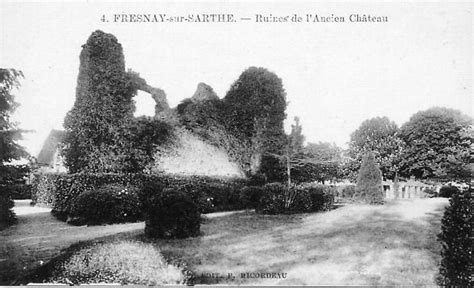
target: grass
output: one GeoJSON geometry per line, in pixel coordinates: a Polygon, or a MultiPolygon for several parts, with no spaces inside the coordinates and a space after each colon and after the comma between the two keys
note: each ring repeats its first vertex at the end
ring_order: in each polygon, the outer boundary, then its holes
{"type": "Polygon", "coordinates": [[[195,284],[278,284],[311,285],[434,285],[438,267],[440,246],[436,239],[444,207],[448,202],[444,199],[418,199],[420,200],[391,202],[384,206],[350,205],[325,213],[266,216],[247,212],[209,219],[202,226],[203,237],[180,240],[158,240],[153,243],[161,249],[164,256],[188,263],[191,270],[195,272],[195,284]],[[249,279],[240,277],[242,273],[258,273],[286,273],[287,278],[265,279],[257,278],[249,279]],[[225,278],[230,272],[235,278],[225,278]],[[215,277],[217,272],[225,277],[215,277]]]}
{"type": "MultiPolygon", "coordinates": [[[[195,284],[312,285],[424,285],[435,286],[435,279],[438,269],[440,245],[435,237],[440,230],[440,221],[445,207],[448,203],[447,199],[428,199],[402,200],[391,202],[383,206],[355,205],[348,205],[326,213],[287,215],[258,215],[251,211],[236,213],[219,213],[205,219],[201,226],[202,236],[193,238],[177,240],[153,240],[145,238],[143,234],[130,236],[134,243],[142,242],[145,247],[156,247],[168,262],[180,267],[186,264],[188,269],[193,271],[193,276],[188,283],[195,284]],[[249,279],[248,275],[258,278],[249,279]]],[[[108,246],[107,255],[121,256],[122,252],[130,249],[121,248],[120,253],[112,251],[123,246],[108,246]]],[[[70,268],[83,269],[76,265],[77,260],[70,262],[70,268]]],[[[86,248],[85,252],[80,249],[74,250],[83,253],[90,253],[92,248],[86,248]]],[[[150,260],[143,262],[132,260],[147,266],[150,260]]],[[[139,264],[135,269],[140,270],[146,267],[139,264]]],[[[146,252],[134,251],[140,255],[146,252]]],[[[74,259],[68,256],[63,259],[74,259]]]]}

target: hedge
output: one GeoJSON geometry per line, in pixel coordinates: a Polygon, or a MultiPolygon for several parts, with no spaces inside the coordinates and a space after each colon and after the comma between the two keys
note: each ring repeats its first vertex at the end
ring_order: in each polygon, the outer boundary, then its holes
{"type": "Polygon", "coordinates": [[[11,197],[16,200],[32,199],[31,198],[31,192],[32,186],[28,184],[15,184],[11,186],[11,197]]]}
{"type": "Polygon", "coordinates": [[[450,205],[446,208],[442,221],[441,232],[438,237],[442,244],[442,250],[441,252],[442,258],[439,271],[440,273],[437,279],[438,284],[443,287],[473,287],[474,268],[473,255],[474,239],[472,235],[474,228],[474,219],[473,214],[474,200],[473,195],[474,191],[472,187],[461,192],[452,194],[450,201],[450,205]]]}
{"type": "Polygon", "coordinates": [[[289,188],[285,185],[280,183],[271,183],[263,186],[262,190],[252,191],[254,193],[262,193],[255,212],[262,214],[286,214],[325,211],[332,209],[337,192],[336,188],[324,185],[316,184],[305,184],[289,188]],[[288,204],[289,197],[291,200],[288,204]]]}
{"type": "MultiPolygon", "coordinates": [[[[40,174],[36,176],[33,182],[32,195],[32,202],[37,205],[51,207],[54,215],[60,219],[65,220],[73,215],[73,207],[76,200],[79,195],[87,191],[92,191],[104,185],[113,184],[136,187],[141,190],[148,183],[153,183],[156,185],[160,185],[165,188],[171,188],[187,193],[198,206],[200,212],[205,213],[241,209],[245,208],[240,201],[240,189],[245,186],[247,180],[241,179],[236,179],[216,178],[195,176],[187,177],[171,175],[129,174],[116,174],[112,173],[92,174],[87,173],[67,174],[52,173],[50,174],[40,174]]],[[[142,192],[139,196],[145,204],[151,195],[143,195],[142,192]]]]}
{"type": "Polygon", "coordinates": [[[115,184],[109,184],[100,187],[94,190],[89,190],[80,194],[73,205],[70,222],[73,224],[77,224],[81,225],[86,224],[93,225],[132,222],[143,220],[142,203],[138,196],[137,189],[115,184]]]}

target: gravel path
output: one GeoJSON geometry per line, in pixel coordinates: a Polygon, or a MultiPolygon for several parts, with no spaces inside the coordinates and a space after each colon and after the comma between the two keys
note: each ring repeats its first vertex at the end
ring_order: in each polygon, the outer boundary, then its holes
{"type": "Polygon", "coordinates": [[[54,257],[59,255],[62,249],[66,248],[73,244],[78,242],[112,235],[122,233],[142,233],[144,228],[144,222],[136,223],[119,224],[99,226],[72,226],[58,220],[51,215],[49,208],[33,207],[29,205],[30,200],[16,200],[14,210],[17,215],[18,221],[16,224],[0,232],[0,285],[5,284],[10,284],[24,273],[45,263],[54,257]]]}

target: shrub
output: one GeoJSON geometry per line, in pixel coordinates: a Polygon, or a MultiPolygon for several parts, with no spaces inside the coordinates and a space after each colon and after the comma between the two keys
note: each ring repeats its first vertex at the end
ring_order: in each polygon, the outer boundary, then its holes
{"type": "Polygon", "coordinates": [[[197,205],[202,213],[233,210],[243,208],[239,198],[240,194],[240,190],[246,183],[246,179],[225,179],[195,176],[189,177],[159,174],[154,175],[144,174],[87,173],[67,174],[56,174],[53,173],[36,175],[33,185],[32,194],[33,203],[43,206],[52,207],[52,213],[60,219],[65,220],[71,216],[74,201],[82,192],[93,190],[104,185],[113,184],[136,187],[139,188],[138,195],[143,204],[147,203],[149,198],[154,195],[159,193],[164,188],[171,188],[182,191],[188,194],[197,205]]]}
{"type": "Polygon", "coordinates": [[[279,183],[268,183],[263,188],[263,194],[256,208],[256,212],[262,214],[279,214],[287,212],[287,209],[285,209],[285,204],[287,189],[286,185],[279,183]]]}
{"type": "Polygon", "coordinates": [[[76,246],[74,250],[69,252],[60,259],[51,262],[46,265],[46,279],[38,279],[53,283],[73,284],[114,283],[118,283],[124,285],[146,285],[181,284],[185,281],[185,277],[180,269],[167,263],[159,251],[151,244],[132,241],[118,241],[109,243],[102,243],[98,242],[80,246],[76,246]]]}
{"type": "Polygon", "coordinates": [[[240,191],[239,186],[235,186],[227,183],[211,182],[202,181],[185,183],[180,181],[168,184],[166,187],[183,193],[189,196],[195,203],[201,213],[208,213],[220,211],[227,211],[231,210],[242,209],[243,205],[241,204],[239,192],[240,191]]]}
{"type": "Polygon", "coordinates": [[[243,207],[246,208],[255,209],[259,204],[260,200],[262,197],[264,193],[264,188],[261,186],[246,186],[240,190],[240,203],[241,201],[243,207]]]}
{"type": "Polygon", "coordinates": [[[114,184],[110,184],[96,189],[83,192],[75,199],[73,210],[71,213],[69,222],[76,224],[94,224],[134,222],[142,219],[142,207],[141,202],[137,194],[136,189],[114,184]]]}
{"type": "Polygon", "coordinates": [[[384,204],[384,198],[382,186],[382,177],[381,172],[376,162],[373,153],[367,153],[362,161],[357,180],[356,191],[356,197],[361,200],[369,204],[384,204]]]}
{"type": "Polygon", "coordinates": [[[472,260],[474,243],[472,236],[473,226],[474,221],[472,207],[474,207],[474,203],[472,195],[474,191],[470,188],[460,193],[454,193],[450,201],[450,205],[446,209],[442,221],[441,233],[437,236],[442,243],[442,258],[440,268],[440,275],[437,280],[439,285],[450,287],[472,287],[473,283],[472,278],[474,274],[474,265],[472,260]]]}
{"type": "Polygon", "coordinates": [[[137,194],[142,204],[143,212],[145,213],[150,209],[149,204],[151,200],[152,196],[160,194],[163,191],[164,187],[163,183],[147,180],[138,191],[138,193],[137,194]]]}
{"type": "Polygon", "coordinates": [[[152,197],[151,198],[146,212],[145,233],[148,236],[154,238],[182,238],[198,236],[200,233],[200,214],[198,208],[188,195],[182,192],[169,188],[165,188],[162,192],[152,197]]]}
{"type": "Polygon", "coordinates": [[[2,230],[14,223],[15,223],[16,219],[15,213],[12,209],[14,206],[14,202],[11,196],[11,190],[5,185],[1,185],[0,188],[0,230],[2,230]]]}
{"type": "Polygon", "coordinates": [[[293,213],[301,213],[308,212],[312,210],[312,196],[310,190],[305,187],[292,187],[289,192],[294,195],[293,199],[288,208],[288,212],[293,213]]]}
{"type": "MultiPolygon", "coordinates": [[[[292,187],[288,190],[287,186],[280,183],[271,183],[264,186],[262,190],[262,195],[256,208],[256,212],[262,214],[302,213],[308,212],[327,211],[331,209],[335,200],[336,189],[333,187],[316,184],[308,184],[292,187]]],[[[246,193],[251,193],[250,191],[246,193]]]]}
{"type": "Polygon", "coordinates": [[[458,188],[454,186],[449,185],[447,186],[442,186],[440,189],[438,196],[440,197],[449,198],[453,196],[454,194],[459,193],[459,189],[458,188]]]}
{"type": "Polygon", "coordinates": [[[313,212],[323,211],[327,211],[331,210],[334,204],[335,200],[335,196],[337,192],[336,188],[329,186],[318,184],[310,184],[302,187],[304,189],[308,192],[311,202],[311,206],[310,211],[313,212]]]}

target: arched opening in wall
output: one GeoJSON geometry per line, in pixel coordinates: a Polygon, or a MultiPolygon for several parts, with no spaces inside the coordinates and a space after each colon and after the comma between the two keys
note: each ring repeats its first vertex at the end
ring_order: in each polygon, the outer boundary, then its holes
{"type": "Polygon", "coordinates": [[[138,90],[137,94],[134,98],[135,103],[135,107],[136,107],[134,115],[135,117],[144,116],[149,116],[153,117],[155,114],[155,102],[150,94],[146,92],[138,90]]]}

